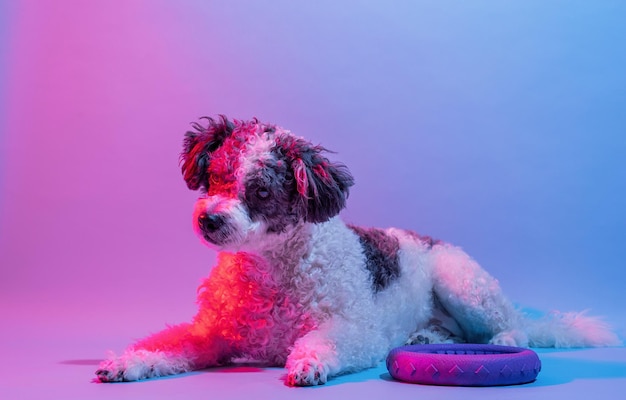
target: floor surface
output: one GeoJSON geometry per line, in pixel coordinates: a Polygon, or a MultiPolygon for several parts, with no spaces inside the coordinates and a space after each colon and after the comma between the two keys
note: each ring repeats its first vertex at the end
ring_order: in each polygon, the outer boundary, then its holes
{"type": "Polygon", "coordinates": [[[136,336],[146,334],[146,326],[158,329],[158,316],[148,313],[139,319],[134,311],[107,313],[90,311],[84,304],[60,307],[51,300],[50,304],[38,303],[31,306],[5,307],[1,310],[3,319],[0,373],[0,400],[51,399],[204,399],[208,398],[229,399],[364,399],[416,398],[429,399],[519,399],[534,398],[589,399],[613,398],[626,390],[626,348],[575,349],[569,350],[537,349],[542,363],[542,371],[534,383],[516,386],[479,388],[461,387],[440,387],[401,383],[393,380],[382,362],[378,367],[354,374],[333,379],[323,386],[311,388],[291,388],[284,385],[284,370],[280,368],[261,368],[251,365],[212,369],[171,377],[132,383],[102,384],[93,382],[95,370],[107,347],[119,352],[136,336]]]}

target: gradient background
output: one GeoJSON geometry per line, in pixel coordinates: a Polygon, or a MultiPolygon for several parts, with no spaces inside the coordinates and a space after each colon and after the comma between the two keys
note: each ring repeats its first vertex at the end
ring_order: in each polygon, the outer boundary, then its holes
{"type": "Polygon", "coordinates": [[[346,163],[357,180],[343,215],[346,221],[369,226],[401,226],[454,243],[464,248],[498,279],[513,302],[543,310],[591,310],[608,318],[622,335],[626,330],[624,283],[626,279],[626,3],[621,1],[474,1],[470,2],[412,1],[169,1],[0,0],[0,313],[23,328],[15,336],[76,332],[97,348],[121,350],[130,339],[193,316],[196,287],[214,262],[215,254],[202,246],[192,233],[190,218],[196,194],[187,190],[177,165],[183,134],[197,117],[222,113],[239,120],[254,117],[280,125],[338,152],[330,157],[346,163]]]}

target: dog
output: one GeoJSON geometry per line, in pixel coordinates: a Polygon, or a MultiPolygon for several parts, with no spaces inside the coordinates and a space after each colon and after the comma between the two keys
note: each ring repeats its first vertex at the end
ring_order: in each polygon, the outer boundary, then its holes
{"type": "Polygon", "coordinates": [[[180,160],[183,177],[189,189],[202,192],[193,209],[193,228],[203,243],[219,251],[217,264],[200,287],[198,297],[199,311],[191,322],[173,326],[133,344],[122,354],[103,361],[96,372],[96,380],[103,382],[132,381],[224,365],[243,359],[286,368],[285,385],[306,386],[323,384],[332,377],[376,366],[393,347],[409,343],[488,343],[511,346],[560,347],[605,346],[620,345],[619,339],[601,319],[581,313],[554,313],[537,320],[529,319],[502,294],[499,283],[458,247],[403,229],[362,228],[344,223],[338,216],[355,181],[345,165],[328,160],[328,151],[276,125],[250,121],[231,120],[224,116],[200,119],[185,136],[180,160]]]}

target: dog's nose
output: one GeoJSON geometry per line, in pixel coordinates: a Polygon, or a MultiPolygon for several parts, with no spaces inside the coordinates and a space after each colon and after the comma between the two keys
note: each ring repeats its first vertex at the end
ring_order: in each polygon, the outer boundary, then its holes
{"type": "Polygon", "coordinates": [[[220,227],[224,225],[224,217],[218,214],[208,214],[204,213],[199,215],[198,219],[198,223],[200,227],[203,231],[211,233],[217,231],[220,227]]]}

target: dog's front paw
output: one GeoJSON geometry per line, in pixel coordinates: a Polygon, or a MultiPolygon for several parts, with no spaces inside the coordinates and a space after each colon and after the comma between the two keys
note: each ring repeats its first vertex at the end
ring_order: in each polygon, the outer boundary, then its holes
{"type": "Polygon", "coordinates": [[[286,382],[289,386],[309,386],[325,384],[328,378],[328,369],[324,364],[317,360],[300,360],[292,364],[288,370],[286,382]]]}
{"type": "Polygon", "coordinates": [[[154,352],[143,350],[137,350],[127,352],[120,357],[112,357],[102,362],[96,372],[96,379],[100,382],[112,382],[133,381],[181,373],[190,370],[190,362],[183,358],[169,356],[162,352],[154,352]]]}
{"type": "Polygon", "coordinates": [[[124,381],[124,369],[122,360],[119,358],[112,358],[107,360],[102,361],[95,373],[97,381],[105,383],[110,382],[119,382],[124,381]]]}

